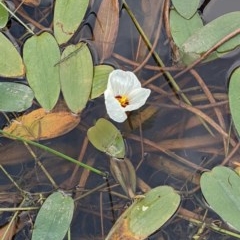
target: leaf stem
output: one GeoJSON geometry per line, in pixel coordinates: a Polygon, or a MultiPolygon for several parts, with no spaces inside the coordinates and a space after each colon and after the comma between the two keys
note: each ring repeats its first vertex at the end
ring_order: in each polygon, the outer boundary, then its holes
{"type": "Polygon", "coordinates": [[[97,174],[104,177],[107,177],[107,173],[101,171],[88,165],[78,161],[77,160],[66,155],[53,149],[39,143],[16,136],[12,134],[6,132],[2,130],[0,130],[0,133],[4,135],[3,136],[17,140],[27,144],[35,146],[39,148],[55,155],[73,163],[88,170],[97,174]]]}

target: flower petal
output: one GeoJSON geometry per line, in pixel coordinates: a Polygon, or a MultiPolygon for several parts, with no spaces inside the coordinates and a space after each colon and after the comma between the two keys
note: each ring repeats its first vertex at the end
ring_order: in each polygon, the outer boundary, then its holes
{"type": "Polygon", "coordinates": [[[106,90],[104,93],[105,99],[105,103],[107,112],[110,118],[117,122],[124,122],[127,118],[127,114],[126,116],[125,110],[115,98],[111,95],[111,91],[109,94],[109,91],[106,90]]]}
{"type": "Polygon", "coordinates": [[[125,111],[130,111],[135,110],[139,108],[144,105],[152,90],[144,88],[139,88],[141,89],[136,89],[131,92],[128,97],[129,99],[129,105],[125,107],[125,111]]]}
{"type": "Polygon", "coordinates": [[[118,69],[113,71],[112,71],[109,76],[108,84],[107,88],[110,89],[112,89],[113,93],[116,96],[121,95],[127,95],[132,91],[136,89],[141,88],[141,84],[135,74],[129,71],[125,71],[118,69]]]}

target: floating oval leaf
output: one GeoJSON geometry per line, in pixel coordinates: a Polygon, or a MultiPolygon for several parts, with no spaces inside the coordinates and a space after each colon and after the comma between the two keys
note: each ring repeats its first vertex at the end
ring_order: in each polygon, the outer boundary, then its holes
{"type": "Polygon", "coordinates": [[[112,66],[108,65],[99,65],[94,67],[94,73],[91,92],[90,98],[93,99],[98,97],[103,94],[107,87],[108,78],[109,74],[115,69],[112,66]]]}
{"type": "Polygon", "coordinates": [[[104,152],[112,157],[119,158],[124,158],[125,154],[125,147],[124,142],[122,136],[120,132],[112,123],[107,120],[100,118],[93,127],[89,128],[88,132],[87,133],[89,141],[94,145],[94,147],[103,152],[104,152]]]}
{"type": "MultiPolygon", "coordinates": [[[[184,42],[181,48],[183,52],[183,60],[186,64],[190,64],[200,57],[203,53],[207,51],[222,39],[239,28],[240,22],[240,11],[235,11],[237,12],[232,12],[224,15],[215,19],[203,27],[199,29],[190,37],[184,42]],[[187,61],[184,60],[185,57],[189,57],[187,61]]],[[[239,46],[239,41],[235,43],[239,46]]],[[[231,47],[230,51],[232,49],[232,45],[231,47]]]]}
{"type": "Polygon", "coordinates": [[[203,25],[200,15],[197,13],[191,18],[189,20],[182,17],[179,13],[174,10],[171,10],[170,13],[170,24],[171,34],[175,44],[179,47],[198,29],[204,26],[203,25]]]}
{"type": "Polygon", "coordinates": [[[78,113],[85,107],[90,95],[92,85],[93,73],[93,66],[92,57],[88,47],[85,43],[80,43],[76,45],[71,45],[67,47],[62,54],[61,58],[60,67],[60,75],[61,87],[64,98],[70,110],[74,112],[74,113],[78,113]]]}
{"type": "Polygon", "coordinates": [[[200,3],[200,0],[172,0],[172,3],[180,15],[187,19],[190,19],[196,12],[200,3]]]}
{"type": "Polygon", "coordinates": [[[4,28],[6,25],[7,24],[9,15],[7,10],[0,4],[0,28],[4,28]]]}
{"type": "Polygon", "coordinates": [[[79,1],[73,0],[64,0],[66,1],[59,0],[55,0],[54,17],[53,21],[54,27],[54,35],[56,38],[58,43],[61,44],[66,43],[74,34],[78,28],[83,19],[87,9],[89,2],[89,0],[83,0],[79,1]]]}
{"type": "Polygon", "coordinates": [[[111,56],[115,43],[117,36],[119,24],[119,1],[117,0],[102,0],[98,11],[96,15],[96,19],[95,24],[93,31],[94,38],[94,42],[99,55],[100,61],[101,62],[111,56]]]}
{"type": "Polygon", "coordinates": [[[63,135],[70,131],[75,127],[76,127],[80,120],[79,117],[75,116],[69,112],[64,112],[64,111],[48,113],[42,108],[33,111],[28,114],[19,117],[8,126],[3,129],[6,132],[26,139],[35,140],[49,139],[63,135]]]}
{"type": "Polygon", "coordinates": [[[240,136],[240,99],[239,95],[240,83],[240,67],[237,67],[231,75],[229,85],[229,93],[228,91],[229,100],[230,110],[234,125],[237,131],[239,136],[240,136]]]}
{"type": "Polygon", "coordinates": [[[123,213],[114,225],[108,235],[106,239],[107,240],[123,239],[126,240],[142,240],[146,238],[153,233],[169,220],[169,219],[176,211],[180,203],[180,197],[174,190],[174,189],[168,186],[161,186],[153,189],[148,192],[144,197],[137,200],[123,213]]]}
{"type": "Polygon", "coordinates": [[[136,172],[133,165],[132,165],[131,161],[127,158],[122,159],[110,158],[110,169],[111,173],[116,181],[120,184],[124,191],[130,198],[134,198],[136,189],[136,172]]]}
{"type": "Polygon", "coordinates": [[[36,98],[42,107],[47,110],[51,110],[55,105],[58,99],[60,91],[59,64],[57,64],[60,60],[60,51],[56,41],[50,33],[45,32],[38,36],[33,36],[26,41],[24,45],[23,51],[23,55],[24,61],[26,68],[26,75],[30,86],[33,90],[36,98]]]}
{"type": "Polygon", "coordinates": [[[0,111],[13,112],[20,112],[25,110],[29,108],[32,104],[32,103],[34,96],[33,91],[27,86],[22,84],[5,82],[1,82],[0,85],[0,111]]]}
{"type": "Polygon", "coordinates": [[[59,192],[55,192],[48,197],[42,206],[38,214],[35,222],[32,236],[32,240],[41,240],[45,239],[52,240],[62,240],[65,236],[69,228],[72,219],[74,207],[74,202],[72,198],[64,194],[59,192]]]}
{"type": "Polygon", "coordinates": [[[0,76],[7,77],[19,77],[24,75],[25,71],[21,56],[11,42],[0,32],[0,51],[1,55],[0,60],[0,76]]]}
{"type": "Polygon", "coordinates": [[[240,213],[240,176],[234,171],[226,167],[219,166],[212,169],[212,171],[203,173],[200,180],[201,189],[204,196],[206,200],[211,207],[224,221],[228,222],[231,226],[240,231],[240,223],[239,219],[240,213]]]}

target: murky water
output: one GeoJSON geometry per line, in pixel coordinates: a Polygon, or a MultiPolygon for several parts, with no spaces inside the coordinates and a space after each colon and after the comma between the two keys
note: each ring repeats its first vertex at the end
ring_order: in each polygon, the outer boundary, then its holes
{"type": "MultiPolygon", "coordinates": [[[[239,57],[239,51],[232,55],[197,67],[193,70],[175,79],[181,88],[195,107],[219,124],[219,118],[224,123],[221,127],[227,132],[231,131],[231,139],[228,148],[224,144],[223,135],[211,127],[214,137],[209,133],[196,116],[193,108],[189,109],[177,99],[174,91],[164,75],[157,68],[153,57],[136,73],[143,84],[152,90],[151,96],[145,107],[132,113],[124,124],[114,124],[122,131],[128,150],[127,155],[136,169],[136,173],[139,180],[137,189],[137,193],[143,193],[148,186],[152,188],[161,185],[169,185],[180,192],[182,196],[181,208],[204,215],[204,202],[198,187],[201,170],[211,168],[222,163],[232,166],[233,161],[239,161],[239,150],[226,162],[227,157],[233,150],[238,140],[233,129],[231,128],[227,94],[227,85],[229,70],[234,63],[239,57]],[[202,81],[214,96],[215,102],[210,103],[204,93],[202,81]],[[213,108],[218,105],[218,114],[213,108]],[[159,75],[155,80],[150,80],[159,75]]],[[[60,189],[70,193],[77,201],[71,228],[71,239],[104,239],[117,218],[131,202],[110,175],[109,179],[110,191],[106,181],[102,177],[79,168],[70,163],[36,148],[32,149],[37,156],[35,160],[23,144],[11,140],[1,139],[1,164],[23,190],[30,193],[31,200],[37,204],[39,193],[48,194],[55,189],[45,175],[38,162],[42,163],[54,180],[60,189]],[[95,189],[92,193],[87,195],[89,191],[95,189]]],[[[104,171],[109,171],[109,160],[107,156],[94,148],[87,140],[86,133],[87,129],[93,125],[98,118],[103,117],[107,118],[103,97],[90,101],[81,116],[81,121],[78,127],[64,136],[55,139],[47,140],[41,143],[104,171]]],[[[138,66],[137,59],[141,62],[146,58],[137,56],[137,49],[139,38],[135,27],[126,12],[122,10],[120,16],[120,27],[113,55],[107,62],[115,67],[133,71],[138,66]]],[[[175,216],[149,239],[153,240],[162,239],[191,239],[197,232],[200,226],[195,226],[186,219],[191,215],[175,216]]],[[[0,176],[2,200],[0,196],[1,207],[8,207],[19,206],[23,196],[1,170],[0,176]]],[[[174,77],[181,69],[172,65],[171,53],[164,27],[163,26],[159,36],[153,36],[152,41],[158,38],[156,49],[166,66],[170,66],[170,72],[174,77]]],[[[32,212],[20,214],[19,224],[21,228],[14,239],[30,239],[32,224],[37,212],[32,212]]],[[[52,20],[52,7],[43,6],[38,8],[24,7],[32,18],[45,14],[47,18],[42,22],[42,26],[49,26],[52,20]]],[[[128,4],[139,21],[144,26],[144,17],[153,14],[153,8],[146,8],[144,16],[140,4],[136,5],[136,1],[132,0],[128,4]]],[[[26,31],[12,19],[11,33],[18,41],[20,48],[23,42],[21,38],[26,31]]],[[[235,238],[218,234],[206,228],[202,239],[235,239],[235,238]]],[[[91,32],[91,25],[94,19],[92,15],[88,20],[90,25],[85,27],[85,31],[81,32],[78,37],[88,39],[91,32]]],[[[207,22],[214,17],[216,13],[214,8],[204,12],[203,16],[207,22]]],[[[8,223],[8,217],[5,213],[0,216],[0,225],[8,223]]],[[[157,26],[161,16],[159,4],[159,11],[154,22],[157,26]]],[[[207,220],[218,218],[213,213],[209,213],[207,220]]],[[[235,4],[229,1],[228,6],[235,4]]],[[[97,5],[94,0],[93,8],[97,5]]]]}

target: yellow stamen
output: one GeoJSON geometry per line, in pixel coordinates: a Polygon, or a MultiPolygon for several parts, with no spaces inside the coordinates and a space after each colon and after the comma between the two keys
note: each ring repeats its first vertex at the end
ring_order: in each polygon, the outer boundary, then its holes
{"type": "Polygon", "coordinates": [[[115,97],[119,102],[120,103],[122,107],[127,107],[125,106],[129,105],[129,101],[127,97],[128,96],[121,96],[119,95],[115,97]]]}

